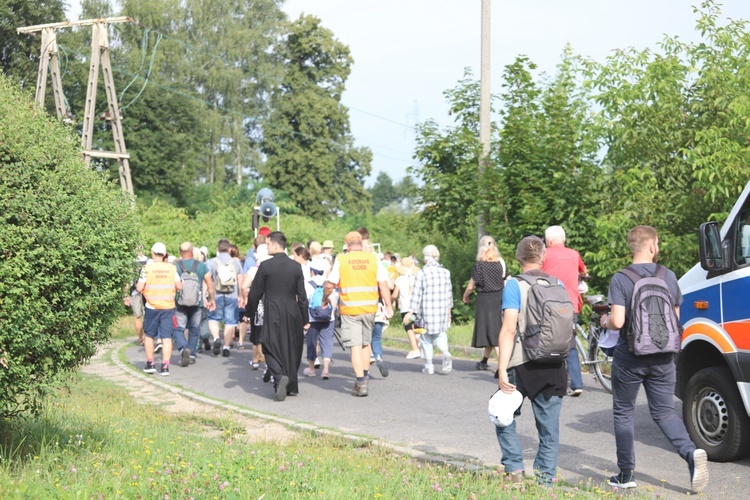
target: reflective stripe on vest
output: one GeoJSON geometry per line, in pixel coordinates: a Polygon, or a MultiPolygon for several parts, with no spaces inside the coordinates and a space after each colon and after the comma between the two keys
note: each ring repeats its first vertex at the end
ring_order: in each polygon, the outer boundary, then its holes
{"type": "Polygon", "coordinates": [[[142,293],[147,302],[155,309],[163,310],[175,308],[175,295],[176,291],[175,282],[176,267],[172,264],[165,262],[153,262],[145,266],[146,278],[146,284],[142,293]]]}
{"type": "Polygon", "coordinates": [[[378,291],[377,278],[378,261],[374,254],[360,251],[354,251],[346,254],[337,256],[340,268],[340,314],[349,316],[364,314],[376,313],[379,295],[378,291]]]}

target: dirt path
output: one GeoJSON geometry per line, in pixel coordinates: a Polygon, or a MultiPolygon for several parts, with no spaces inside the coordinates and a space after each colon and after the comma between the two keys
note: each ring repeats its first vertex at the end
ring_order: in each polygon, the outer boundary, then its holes
{"type": "MultiPolygon", "coordinates": [[[[297,436],[296,432],[280,423],[260,418],[255,418],[218,406],[220,403],[214,404],[191,397],[187,397],[174,387],[164,385],[154,377],[139,374],[122,365],[117,359],[117,353],[128,341],[117,341],[104,347],[91,359],[90,363],[81,367],[80,372],[100,377],[126,389],[138,404],[149,405],[157,405],[165,411],[172,413],[189,414],[214,419],[228,420],[236,425],[244,428],[244,439],[249,442],[262,441],[284,442],[297,436]]],[[[210,435],[219,435],[220,431],[207,425],[206,433],[210,435]]]]}

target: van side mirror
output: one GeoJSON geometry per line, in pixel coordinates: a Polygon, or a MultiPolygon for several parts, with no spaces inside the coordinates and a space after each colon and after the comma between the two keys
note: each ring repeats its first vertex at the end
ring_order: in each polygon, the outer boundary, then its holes
{"type": "Polygon", "coordinates": [[[701,224],[699,231],[699,238],[700,260],[701,266],[705,271],[721,272],[729,269],[731,258],[731,250],[729,245],[723,245],[720,235],[718,222],[708,222],[701,224]]]}

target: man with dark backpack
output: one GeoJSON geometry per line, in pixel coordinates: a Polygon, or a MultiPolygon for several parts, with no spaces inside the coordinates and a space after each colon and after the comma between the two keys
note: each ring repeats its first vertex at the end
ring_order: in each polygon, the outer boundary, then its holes
{"type": "Polygon", "coordinates": [[[666,268],[657,264],[659,251],[657,230],[649,226],[637,226],[628,233],[627,241],[633,256],[632,265],[614,275],[609,286],[610,315],[602,317],[601,324],[605,329],[620,330],[620,337],[615,348],[612,367],[613,416],[619,474],[609,478],[608,484],[622,489],[635,488],[634,414],[637,395],[641,385],[645,388],[649,407],[653,419],[678,453],[688,463],[691,489],[696,492],[701,491],[708,483],[707,454],[691,441],[684,424],[675,411],[673,398],[676,375],[673,353],[679,351],[681,331],[679,324],[679,313],[682,297],[675,274],[666,268]]]}
{"type": "Polygon", "coordinates": [[[173,262],[182,281],[182,287],[176,297],[176,309],[175,314],[177,326],[174,331],[176,347],[180,353],[181,366],[185,367],[196,362],[195,354],[199,342],[203,303],[203,289],[204,283],[209,296],[205,306],[211,311],[215,308],[214,295],[214,284],[206,264],[195,259],[193,254],[194,250],[191,242],[185,242],[180,245],[180,259],[173,262]],[[185,333],[187,329],[188,335],[186,339],[185,333]]]}
{"type": "MultiPolygon", "coordinates": [[[[545,244],[537,236],[527,236],[520,241],[516,250],[516,257],[521,266],[522,274],[506,281],[502,299],[503,321],[499,336],[498,387],[507,394],[516,390],[530,399],[538,431],[539,447],[534,463],[534,472],[539,483],[550,486],[555,478],[559,446],[559,416],[567,386],[567,373],[565,361],[570,345],[570,333],[573,326],[573,306],[561,282],[541,271],[545,256],[545,244]]],[[[502,463],[507,477],[512,481],[520,481],[524,473],[523,448],[517,434],[515,420],[506,427],[495,426],[496,436],[502,451],[502,463]]],[[[518,409],[514,416],[521,415],[518,409]]]]}

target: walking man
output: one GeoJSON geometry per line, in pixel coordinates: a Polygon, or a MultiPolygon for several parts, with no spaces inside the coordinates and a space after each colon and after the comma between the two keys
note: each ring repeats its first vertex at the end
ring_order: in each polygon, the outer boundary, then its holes
{"type": "Polygon", "coordinates": [[[152,261],[145,265],[136,286],[137,291],[142,293],[146,302],[143,326],[145,335],[144,344],[146,355],[146,366],[143,371],[150,374],[156,372],[154,360],[154,339],[161,339],[163,344],[162,355],[162,362],[160,372],[162,376],[169,376],[169,367],[172,350],[172,339],[176,323],[175,316],[175,297],[176,291],[182,288],[180,278],[174,265],[168,263],[166,246],[162,243],[156,242],[151,249],[152,261]]]}
{"type": "Polygon", "coordinates": [[[674,356],[671,352],[638,356],[629,349],[627,334],[635,314],[631,307],[636,283],[628,276],[633,273],[640,277],[658,276],[666,270],[663,279],[668,287],[677,320],[683,298],[675,275],[672,271],[656,264],[659,256],[658,234],[655,228],[648,226],[637,226],[628,233],[627,242],[632,254],[632,266],[615,274],[610,282],[608,299],[611,306],[611,314],[600,319],[602,327],[620,331],[620,337],[615,348],[612,365],[612,385],[614,426],[619,474],[608,479],[608,484],[620,488],[637,488],[634,476],[635,464],[634,434],[634,414],[637,395],[641,385],[644,386],[652,418],[657,424],[680,456],[688,463],[691,487],[694,492],[700,492],[709,482],[706,450],[698,449],[691,440],[682,421],[675,411],[673,399],[676,376],[674,356]]]}
{"type": "Polygon", "coordinates": [[[251,285],[249,295],[249,317],[254,318],[261,299],[263,299],[263,326],[260,340],[268,371],[273,380],[277,400],[282,401],[289,395],[297,395],[299,391],[297,373],[300,365],[304,340],[304,332],[309,328],[308,303],[301,266],[285,254],[287,239],[281,231],[274,231],[267,236],[266,243],[271,258],[260,263],[251,285]]]}
{"type": "MultiPolygon", "coordinates": [[[[526,331],[527,313],[530,285],[524,278],[515,277],[506,282],[502,300],[503,320],[498,342],[499,346],[498,386],[503,392],[510,393],[517,389],[523,396],[530,399],[538,433],[539,447],[534,462],[534,472],[540,485],[550,485],[555,477],[559,447],[559,417],[567,385],[567,375],[564,361],[549,364],[530,361],[522,344],[522,339],[526,331]]],[[[502,462],[506,475],[513,481],[519,481],[524,474],[523,449],[516,430],[515,418],[508,427],[495,427],[497,439],[502,451],[502,462]]],[[[555,281],[541,270],[545,257],[545,246],[542,240],[535,236],[526,236],[517,245],[516,253],[523,275],[531,279],[537,278],[555,281]]],[[[521,416],[519,408],[514,416],[521,416]]]]}
{"type": "Polygon", "coordinates": [[[213,341],[212,353],[217,356],[221,353],[225,358],[230,356],[230,347],[238,321],[238,302],[239,296],[238,292],[243,273],[241,262],[237,259],[233,259],[229,252],[231,245],[229,240],[223,238],[218,241],[217,250],[217,257],[208,261],[207,266],[214,284],[215,294],[215,307],[213,311],[209,311],[208,318],[208,325],[213,341]],[[219,329],[222,322],[224,323],[224,337],[223,348],[219,333],[219,329]]]}
{"type": "Polygon", "coordinates": [[[339,297],[341,324],[341,335],[344,346],[350,348],[352,366],[356,379],[352,395],[359,397],[368,396],[368,371],[371,354],[371,344],[375,313],[377,312],[379,297],[384,301],[386,318],[392,317],[391,297],[388,285],[388,277],[386,269],[380,264],[376,255],[371,252],[363,251],[363,237],[358,231],[351,231],[345,237],[345,242],[348,252],[337,257],[326,281],[322,306],[327,306],[329,297],[337,286],[339,290],[339,297]]]}
{"type": "Polygon", "coordinates": [[[442,373],[449,373],[452,369],[452,358],[449,352],[447,332],[451,322],[451,313],[453,301],[450,271],[444,268],[439,262],[440,253],[435,245],[427,245],[423,250],[424,266],[416,275],[411,300],[410,311],[403,319],[403,324],[408,325],[415,316],[414,324],[422,327],[425,331],[422,336],[421,348],[425,363],[423,373],[430,375],[434,374],[433,355],[433,346],[436,345],[442,351],[442,373]]]}
{"type": "MultiPolygon", "coordinates": [[[[575,250],[565,246],[566,236],[564,229],[560,226],[550,226],[545,230],[546,248],[546,254],[542,269],[545,273],[556,278],[562,282],[574,308],[576,323],[583,303],[581,295],[578,291],[579,277],[587,275],[586,267],[579,253],[575,250]]],[[[571,334],[571,348],[567,357],[567,368],[570,381],[570,387],[569,396],[578,397],[583,393],[583,385],[579,355],[574,341],[575,329],[571,334]]]]}
{"type": "Polygon", "coordinates": [[[214,285],[206,264],[194,259],[194,248],[190,242],[183,242],[179,248],[181,258],[173,263],[176,267],[179,275],[183,278],[181,290],[176,301],[176,315],[175,343],[180,354],[181,366],[185,367],[195,362],[195,357],[200,335],[200,326],[204,304],[203,291],[204,283],[209,296],[205,306],[210,311],[215,310],[214,285]],[[185,335],[186,329],[188,334],[187,339],[185,335]]]}

